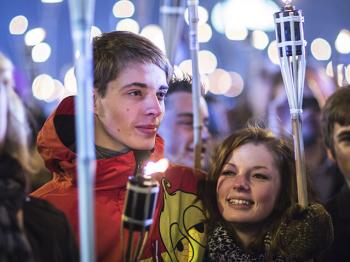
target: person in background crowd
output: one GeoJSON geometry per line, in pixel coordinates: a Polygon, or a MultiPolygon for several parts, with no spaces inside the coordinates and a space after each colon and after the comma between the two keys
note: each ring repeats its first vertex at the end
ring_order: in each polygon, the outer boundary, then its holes
{"type": "MultiPolygon", "coordinates": [[[[334,85],[318,79],[320,74],[314,69],[308,68],[306,76],[305,87],[303,101],[302,130],[305,153],[305,162],[313,189],[316,191],[320,201],[325,203],[338,192],[344,183],[343,177],[337,174],[335,166],[329,160],[323,145],[321,131],[321,108],[325,102],[325,98],[330,95],[330,90],[334,90],[334,85]]],[[[273,98],[270,102],[268,108],[268,126],[278,135],[282,137],[290,137],[292,133],[291,121],[288,102],[280,71],[274,76],[273,85],[273,98]]]]}
{"type": "Polygon", "coordinates": [[[0,53],[0,174],[0,244],[0,261],[53,261],[59,262],[79,260],[75,239],[65,215],[45,201],[27,196],[29,186],[28,181],[28,173],[37,171],[37,163],[32,161],[33,149],[31,145],[31,129],[28,122],[25,107],[13,88],[14,84],[12,73],[13,66],[10,60],[0,53]]]}
{"type": "Polygon", "coordinates": [[[333,237],[332,226],[330,216],[321,205],[313,202],[307,207],[303,209],[297,203],[294,154],[291,145],[284,140],[276,137],[270,132],[264,129],[256,127],[248,127],[235,132],[225,139],[212,156],[212,163],[208,179],[199,185],[200,197],[204,206],[208,211],[208,221],[209,225],[207,253],[206,261],[305,261],[314,257],[330,245],[333,237]]]}
{"type": "MultiPolygon", "coordinates": [[[[193,123],[192,92],[192,81],[189,75],[182,78],[173,78],[169,84],[169,90],[167,94],[165,104],[166,112],[158,133],[165,139],[165,156],[170,162],[186,166],[193,167],[194,165],[194,136],[193,123]]],[[[202,145],[201,166],[205,168],[207,165],[207,157],[210,146],[210,134],[208,128],[209,120],[208,107],[205,100],[202,96],[200,99],[200,124],[202,125],[201,136],[202,145]]]]}
{"type": "Polygon", "coordinates": [[[349,247],[350,237],[350,155],[350,87],[345,87],[338,90],[327,100],[322,112],[322,127],[324,143],[326,147],[329,158],[338,166],[338,172],[345,178],[345,183],[340,191],[327,203],[326,207],[332,217],[334,228],[334,242],[329,250],[322,257],[324,261],[350,261],[350,251],[349,247]]]}

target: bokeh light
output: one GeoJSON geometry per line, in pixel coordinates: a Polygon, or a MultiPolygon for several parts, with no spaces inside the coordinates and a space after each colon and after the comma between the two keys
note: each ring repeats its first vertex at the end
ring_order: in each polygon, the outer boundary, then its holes
{"type": "Polygon", "coordinates": [[[33,61],[38,63],[47,61],[51,54],[51,49],[50,45],[44,42],[43,42],[36,45],[32,48],[32,53],[31,53],[33,61]]]}
{"type": "Polygon", "coordinates": [[[339,33],[337,37],[335,42],[335,46],[337,51],[342,54],[346,54],[350,53],[350,31],[345,29],[342,29],[339,33]]]}
{"type": "Polygon", "coordinates": [[[205,23],[206,24],[199,25],[198,28],[198,42],[202,43],[206,43],[207,42],[211,39],[212,35],[212,30],[209,24],[205,23]]]}
{"type": "Polygon", "coordinates": [[[26,17],[22,15],[18,15],[20,16],[15,16],[15,17],[11,19],[9,26],[9,30],[11,34],[16,35],[20,35],[24,33],[27,30],[28,26],[28,21],[26,17]]]}
{"type": "Polygon", "coordinates": [[[209,75],[209,81],[210,85],[209,90],[212,93],[216,95],[222,95],[226,93],[230,88],[232,83],[232,80],[230,74],[226,71],[220,68],[218,68],[209,75]]]}
{"type": "Polygon", "coordinates": [[[41,100],[45,100],[51,97],[53,94],[55,90],[54,82],[51,76],[47,74],[40,74],[33,80],[32,87],[32,93],[35,98],[41,100]]]}
{"type": "Polygon", "coordinates": [[[28,46],[33,46],[38,44],[44,40],[46,36],[46,33],[44,29],[40,27],[29,30],[25,35],[25,44],[28,46]]]}
{"type": "Polygon", "coordinates": [[[163,33],[161,28],[160,27],[160,26],[153,24],[151,24],[146,26],[142,29],[140,34],[145,37],[151,41],[159,48],[165,53],[165,46],[163,33]]]}
{"type": "Polygon", "coordinates": [[[313,40],[311,44],[311,52],[314,57],[318,60],[323,61],[330,59],[332,53],[330,44],[324,39],[322,38],[317,38],[313,40]]]}
{"type": "Polygon", "coordinates": [[[135,10],[134,4],[130,1],[126,0],[120,0],[115,3],[112,10],[114,16],[118,18],[125,18],[130,17],[134,14],[135,10]]]}
{"type": "Polygon", "coordinates": [[[215,55],[215,54],[208,50],[200,50],[198,54],[199,72],[201,74],[207,74],[211,73],[216,69],[217,65],[217,59],[215,55]]]}
{"type": "Polygon", "coordinates": [[[262,50],[266,48],[269,43],[269,39],[267,34],[263,31],[259,30],[256,30],[252,32],[252,46],[257,49],[262,50]]]}
{"type": "Polygon", "coordinates": [[[275,40],[271,42],[270,43],[268,47],[268,56],[271,62],[277,65],[279,65],[280,61],[279,63],[279,57],[278,53],[277,48],[276,40],[275,40]]]}
{"type": "Polygon", "coordinates": [[[138,34],[140,30],[140,26],[139,26],[138,22],[133,19],[129,18],[127,18],[119,21],[116,26],[116,30],[119,31],[127,31],[132,32],[136,34],[138,34]]]}
{"type": "Polygon", "coordinates": [[[77,92],[77,82],[76,77],[74,71],[74,67],[73,67],[69,69],[68,69],[65,75],[64,80],[64,86],[67,91],[72,94],[76,94],[77,92]]]}

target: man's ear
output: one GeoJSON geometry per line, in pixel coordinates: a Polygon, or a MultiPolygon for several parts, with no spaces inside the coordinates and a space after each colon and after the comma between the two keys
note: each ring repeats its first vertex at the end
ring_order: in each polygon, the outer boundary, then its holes
{"type": "Polygon", "coordinates": [[[336,163],[336,160],[333,155],[332,151],[328,148],[326,150],[328,158],[334,163],[336,163]]]}

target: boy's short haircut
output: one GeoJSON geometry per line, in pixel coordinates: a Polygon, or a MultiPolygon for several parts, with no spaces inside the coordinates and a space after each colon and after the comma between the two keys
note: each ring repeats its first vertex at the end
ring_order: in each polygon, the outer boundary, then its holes
{"type": "Polygon", "coordinates": [[[172,74],[172,68],[168,60],[161,50],[150,41],[143,37],[130,32],[122,31],[115,31],[113,32],[105,33],[98,37],[95,37],[93,41],[93,54],[94,64],[93,68],[94,74],[94,87],[102,97],[106,94],[107,84],[111,81],[117,78],[117,77],[121,71],[131,64],[136,63],[148,63],[155,64],[165,72],[167,80],[168,82],[172,74]]]}
{"type": "Polygon", "coordinates": [[[343,126],[346,125],[350,125],[350,87],[345,87],[336,91],[333,95],[328,98],[324,107],[322,110],[322,131],[323,139],[325,146],[331,150],[333,156],[335,157],[334,145],[333,136],[335,122],[343,126]]]}

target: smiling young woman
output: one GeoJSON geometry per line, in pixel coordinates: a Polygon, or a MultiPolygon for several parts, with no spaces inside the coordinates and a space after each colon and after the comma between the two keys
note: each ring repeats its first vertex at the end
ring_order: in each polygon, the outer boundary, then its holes
{"type": "Polygon", "coordinates": [[[267,261],[277,261],[302,260],[309,259],[317,255],[328,246],[332,238],[332,228],[328,214],[321,205],[314,203],[302,211],[297,204],[294,155],[290,143],[274,136],[270,131],[256,127],[248,127],[234,133],[224,140],[212,156],[212,163],[208,178],[199,188],[200,196],[208,212],[209,233],[207,251],[207,261],[267,261]],[[313,246],[304,244],[319,237],[323,240],[313,246]],[[293,241],[293,237],[302,243],[299,247],[293,241]],[[300,230],[303,225],[305,230],[300,230]]]}

